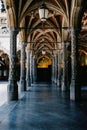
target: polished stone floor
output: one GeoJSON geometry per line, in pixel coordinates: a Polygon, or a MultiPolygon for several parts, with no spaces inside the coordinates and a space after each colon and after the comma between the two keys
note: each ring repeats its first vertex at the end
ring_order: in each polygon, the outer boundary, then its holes
{"type": "Polygon", "coordinates": [[[4,104],[6,101],[7,103],[7,82],[6,81],[2,82],[4,81],[0,81],[0,106],[4,104]]]}
{"type": "Polygon", "coordinates": [[[18,101],[14,101],[7,103],[3,104],[5,105],[0,106],[0,130],[87,130],[87,104],[82,102],[76,103],[72,101],[70,101],[68,97],[68,93],[61,92],[55,85],[47,84],[41,84],[37,83],[39,84],[33,85],[26,93],[25,91],[23,98],[18,101]]]}

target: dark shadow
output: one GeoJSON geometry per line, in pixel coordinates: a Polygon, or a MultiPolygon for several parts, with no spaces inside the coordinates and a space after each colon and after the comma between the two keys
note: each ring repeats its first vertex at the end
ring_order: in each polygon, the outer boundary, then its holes
{"type": "Polygon", "coordinates": [[[80,66],[79,73],[80,80],[79,81],[81,88],[81,100],[87,101],[87,66],[80,66]]]}
{"type": "Polygon", "coordinates": [[[37,82],[51,82],[51,78],[52,70],[52,68],[51,70],[52,66],[47,67],[49,68],[37,68],[37,82]]]}

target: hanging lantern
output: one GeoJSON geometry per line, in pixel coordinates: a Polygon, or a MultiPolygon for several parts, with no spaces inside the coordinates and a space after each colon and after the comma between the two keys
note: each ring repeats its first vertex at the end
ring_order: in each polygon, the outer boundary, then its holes
{"type": "Polygon", "coordinates": [[[42,50],[42,55],[45,55],[46,53],[46,51],[42,50]]]}
{"type": "Polygon", "coordinates": [[[48,17],[48,9],[44,3],[43,3],[39,9],[39,16],[42,22],[43,21],[44,23],[44,20],[45,22],[48,17]]]}

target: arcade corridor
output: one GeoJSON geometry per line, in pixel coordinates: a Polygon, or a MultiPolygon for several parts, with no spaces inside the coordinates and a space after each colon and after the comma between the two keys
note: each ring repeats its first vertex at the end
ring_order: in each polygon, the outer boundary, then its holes
{"type": "Polygon", "coordinates": [[[76,101],[80,101],[81,90],[84,85],[85,89],[87,85],[87,1],[83,0],[43,0],[38,0],[38,4],[36,0],[22,0],[0,0],[0,80],[8,80],[7,90],[8,96],[8,101],[17,100],[19,99],[18,86],[17,82],[20,81],[20,87],[21,91],[26,91],[30,86],[38,81],[43,82],[50,81],[59,87],[63,92],[65,91],[69,92],[70,96],[70,100],[76,101]]]}
{"type": "Polygon", "coordinates": [[[8,103],[5,103],[0,109],[0,130],[87,130],[87,104],[83,104],[82,102],[78,103],[76,103],[72,101],[70,101],[68,95],[66,96],[65,92],[60,91],[56,85],[46,84],[38,84],[40,83],[33,85],[32,86],[29,91],[24,92],[24,95],[21,100],[17,101],[13,101],[8,103]]]}
{"type": "Polygon", "coordinates": [[[0,130],[87,130],[87,0],[24,0],[0,0],[0,86],[1,84],[0,91],[1,94],[0,101],[6,102],[0,106],[0,130]],[[7,86],[3,88],[1,83],[7,81],[7,86]]]}

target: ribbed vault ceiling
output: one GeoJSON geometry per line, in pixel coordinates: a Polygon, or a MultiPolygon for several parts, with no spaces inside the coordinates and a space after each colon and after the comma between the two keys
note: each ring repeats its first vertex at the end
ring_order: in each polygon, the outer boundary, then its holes
{"type": "MultiPolygon", "coordinates": [[[[39,17],[38,10],[39,8],[42,4],[43,0],[6,0],[5,2],[8,15],[8,24],[10,27],[14,27],[19,29],[20,41],[24,41],[28,43],[31,43],[31,48],[37,56],[41,55],[42,50],[45,50],[50,57],[53,52],[53,50],[58,49],[58,44],[63,42],[69,40],[70,36],[69,34],[70,32],[66,30],[69,29],[74,26],[75,27],[79,26],[80,24],[78,26],[78,21],[81,22],[81,19],[79,19],[79,16],[83,5],[84,7],[85,3],[87,4],[87,2],[84,1],[86,0],[44,0],[44,1],[46,5],[49,10],[48,18],[46,22],[42,23],[39,17]],[[81,3],[83,2],[84,4],[81,3]]],[[[83,37],[87,37],[83,32],[83,28],[79,36],[79,40],[80,39],[83,37]]],[[[84,24],[84,18],[82,20],[82,27],[84,24]]],[[[85,12],[84,15],[85,15],[84,17],[86,16],[85,12]]],[[[82,14],[84,11],[80,14],[82,15],[82,14]]],[[[81,43],[84,41],[80,42],[81,43]]],[[[86,9],[86,6],[85,7],[86,9]]]]}

